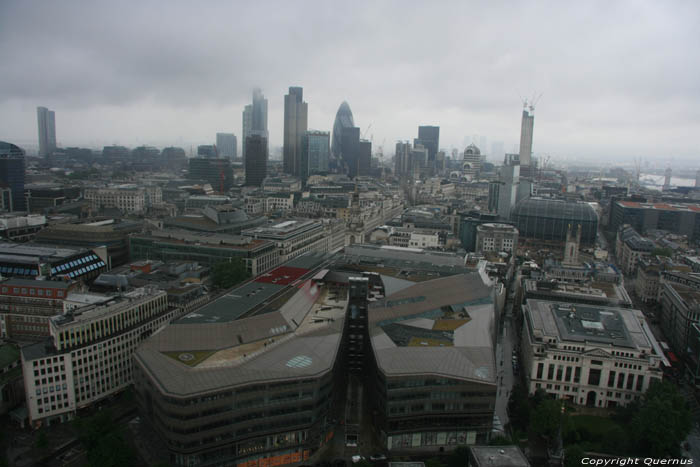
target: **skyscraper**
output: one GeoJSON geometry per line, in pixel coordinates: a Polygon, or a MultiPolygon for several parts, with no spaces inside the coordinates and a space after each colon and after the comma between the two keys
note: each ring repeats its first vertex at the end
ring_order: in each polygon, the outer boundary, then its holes
{"type": "Polygon", "coordinates": [[[9,210],[16,211],[23,211],[26,209],[24,192],[25,170],[24,161],[25,151],[13,144],[0,141],[0,187],[8,187],[11,191],[10,203],[9,210]]]}
{"type": "Polygon", "coordinates": [[[262,136],[267,140],[269,136],[268,133],[268,121],[267,117],[268,109],[268,102],[259,88],[253,89],[253,100],[252,104],[246,105],[243,112],[242,139],[243,137],[243,157],[245,160],[246,154],[246,145],[247,137],[254,134],[262,136]]]}
{"type": "Polygon", "coordinates": [[[519,152],[521,170],[524,175],[529,175],[531,165],[532,147],[533,143],[534,111],[534,106],[529,106],[529,112],[527,107],[523,109],[521,127],[521,134],[519,152]]]}
{"type": "Polygon", "coordinates": [[[302,138],[307,130],[308,124],[308,104],[303,101],[303,88],[299,87],[289,87],[289,95],[285,95],[284,102],[284,128],[283,151],[283,169],[285,173],[302,177],[302,153],[301,148],[302,138]]]}
{"type": "Polygon", "coordinates": [[[301,155],[301,176],[302,180],[306,181],[309,175],[320,173],[328,172],[329,168],[330,144],[330,132],[316,131],[305,131],[302,142],[301,155]]]}
{"type": "Polygon", "coordinates": [[[245,141],[246,150],[245,167],[245,186],[261,186],[263,181],[266,177],[267,171],[268,147],[267,138],[258,134],[254,134],[247,137],[245,141]]]}
{"type": "Polygon", "coordinates": [[[352,112],[347,102],[344,101],[340,106],[337,112],[333,127],[333,130],[331,146],[331,153],[333,157],[331,164],[338,168],[342,165],[342,148],[341,148],[343,128],[351,128],[355,126],[352,112]]]}
{"type": "Polygon", "coordinates": [[[219,157],[223,157],[231,159],[235,159],[237,156],[237,140],[236,136],[232,133],[216,133],[216,145],[219,157]]]}
{"type": "Polygon", "coordinates": [[[428,150],[428,163],[429,165],[434,161],[439,148],[439,126],[419,126],[418,131],[418,138],[414,139],[414,146],[421,145],[428,150]]]}
{"type": "Polygon", "coordinates": [[[39,148],[39,156],[46,156],[51,154],[55,151],[56,147],[55,115],[54,111],[51,111],[44,107],[37,107],[38,130],[39,148]]]}

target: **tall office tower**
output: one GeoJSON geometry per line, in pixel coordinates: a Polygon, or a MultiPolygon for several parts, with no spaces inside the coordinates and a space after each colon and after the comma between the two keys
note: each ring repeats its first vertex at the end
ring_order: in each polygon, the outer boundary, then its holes
{"type": "Polygon", "coordinates": [[[521,134],[519,152],[521,171],[523,175],[530,175],[531,160],[533,140],[534,114],[534,108],[532,105],[528,108],[526,103],[522,113],[521,134]]]}
{"type": "Polygon", "coordinates": [[[697,170],[696,173],[695,186],[696,188],[700,188],[700,170],[697,170]]]}
{"type": "Polygon", "coordinates": [[[289,87],[289,94],[284,96],[284,127],[283,150],[283,169],[285,173],[301,177],[302,176],[301,149],[302,138],[307,130],[308,124],[308,104],[303,101],[303,88],[299,87],[289,87]]]}
{"type": "Polygon", "coordinates": [[[480,149],[476,146],[474,144],[470,144],[464,151],[462,168],[463,174],[471,179],[476,179],[479,175],[481,167],[481,156],[480,149]]]}
{"type": "Polygon", "coordinates": [[[234,133],[216,133],[216,145],[219,156],[224,158],[235,159],[237,156],[237,139],[234,133]]]}
{"type": "Polygon", "coordinates": [[[439,126],[419,126],[418,131],[418,138],[414,139],[414,146],[422,145],[424,147],[428,150],[428,164],[434,161],[439,148],[439,126]]]}
{"type": "Polygon", "coordinates": [[[4,202],[6,209],[10,211],[26,211],[24,191],[25,171],[25,154],[24,150],[13,144],[0,141],[0,188],[5,187],[9,188],[11,192],[9,203],[4,202]]]}
{"type": "Polygon", "coordinates": [[[396,145],[394,162],[395,168],[395,175],[401,177],[405,176],[411,172],[411,170],[409,166],[412,148],[411,144],[408,141],[404,142],[398,141],[396,145]]]}
{"type": "Polygon", "coordinates": [[[500,168],[499,175],[499,181],[500,185],[497,213],[500,220],[509,220],[511,211],[517,200],[517,196],[519,185],[519,179],[520,171],[519,158],[517,154],[506,154],[504,161],[504,165],[500,168]]]}
{"type": "Polygon", "coordinates": [[[339,169],[342,165],[342,136],[344,128],[351,128],[355,126],[352,112],[347,102],[344,101],[340,106],[337,112],[333,127],[331,147],[331,154],[333,158],[331,162],[332,168],[339,169]]]}
{"type": "Polygon", "coordinates": [[[253,108],[252,104],[250,104],[245,106],[242,116],[242,157],[245,161],[246,151],[246,141],[247,137],[251,134],[252,128],[252,120],[253,108]]]}
{"type": "Polygon", "coordinates": [[[267,140],[269,136],[268,133],[268,102],[258,87],[253,90],[253,102],[245,107],[243,113],[243,126],[242,130],[243,146],[243,157],[245,160],[246,154],[246,145],[247,137],[254,134],[262,136],[267,140]]]}
{"type": "Polygon", "coordinates": [[[305,132],[302,140],[301,155],[301,179],[305,182],[310,175],[328,172],[329,168],[330,148],[330,133],[328,132],[310,130],[305,132]]]}
{"type": "Polygon", "coordinates": [[[51,111],[44,107],[37,107],[38,130],[39,148],[39,156],[45,156],[49,155],[55,151],[56,147],[55,115],[54,111],[51,111]]]}
{"type": "Polygon", "coordinates": [[[246,148],[245,171],[245,186],[261,186],[267,174],[268,147],[267,138],[261,135],[254,134],[247,137],[245,142],[246,148]]]}

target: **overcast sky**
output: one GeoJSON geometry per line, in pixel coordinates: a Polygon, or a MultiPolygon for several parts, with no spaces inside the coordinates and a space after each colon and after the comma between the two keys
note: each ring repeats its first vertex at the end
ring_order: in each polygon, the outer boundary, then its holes
{"type": "Polygon", "coordinates": [[[440,147],[462,149],[477,135],[489,138],[483,153],[490,153],[492,141],[503,141],[508,153],[519,140],[521,96],[543,95],[535,110],[534,152],[558,158],[627,158],[639,155],[665,163],[700,156],[700,1],[686,1],[418,2],[298,1],[184,2],[169,1],[119,2],[23,1],[1,0],[0,9],[0,139],[37,146],[36,106],[43,105],[55,110],[59,145],[153,144],[158,146],[213,142],[217,131],[233,132],[240,137],[242,108],[250,101],[252,88],[259,85],[268,99],[271,147],[282,144],[283,98],[289,86],[302,86],[309,106],[309,128],[331,131],[336,110],[344,99],[350,104],[357,126],[361,127],[388,156],[393,154],[396,140],[414,139],[419,124],[440,125],[440,147]]]}

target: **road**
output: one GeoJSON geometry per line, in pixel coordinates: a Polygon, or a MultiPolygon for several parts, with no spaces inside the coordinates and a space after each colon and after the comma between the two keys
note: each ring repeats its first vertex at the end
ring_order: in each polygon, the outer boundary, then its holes
{"type": "Polygon", "coordinates": [[[502,328],[499,333],[497,346],[498,387],[495,414],[504,427],[508,422],[507,407],[510,393],[515,382],[515,377],[513,371],[512,359],[513,349],[517,348],[517,333],[513,326],[512,317],[512,302],[509,298],[506,303],[502,328]]]}

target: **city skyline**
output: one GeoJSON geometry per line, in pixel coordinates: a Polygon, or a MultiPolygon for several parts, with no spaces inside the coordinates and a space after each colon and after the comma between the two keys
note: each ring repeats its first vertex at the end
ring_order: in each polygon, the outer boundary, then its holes
{"type": "MultiPolygon", "coordinates": [[[[0,59],[13,64],[0,85],[0,138],[29,147],[36,146],[36,106],[46,106],[61,113],[60,145],[100,146],[108,143],[170,145],[211,141],[218,128],[241,128],[241,114],[253,88],[260,87],[269,101],[269,137],[271,149],[283,145],[284,95],[290,85],[304,86],[311,109],[307,127],[330,132],[338,105],[346,99],[365,133],[389,156],[397,140],[414,139],[416,125],[439,125],[441,147],[464,149],[464,140],[476,134],[503,142],[507,153],[520,140],[520,100],[544,93],[535,113],[537,117],[533,153],[593,158],[609,156],[689,159],[698,153],[694,135],[700,123],[697,54],[692,45],[700,9],[696,4],[661,4],[622,2],[614,4],[551,5],[519,3],[501,8],[446,3],[440,10],[418,2],[406,9],[396,2],[379,5],[317,5],[309,30],[292,35],[295,11],[291,6],[211,5],[202,8],[177,3],[164,11],[163,25],[180,26],[155,30],[145,27],[155,5],[127,5],[117,11],[103,5],[89,5],[76,16],[77,4],[64,3],[37,9],[21,4],[0,6],[0,59]],[[425,34],[405,35],[413,26],[426,25],[425,34]],[[180,28],[198,28],[198,37],[180,34],[180,28]],[[245,17],[260,17],[264,23],[245,24],[245,17]],[[21,32],[30,24],[38,32],[29,36],[21,32]],[[289,61],[304,50],[305,60],[289,61]],[[464,30],[466,18],[479,18],[464,30]]],[[[490,146],[480,150],[489,156],[490,146]]]]}

